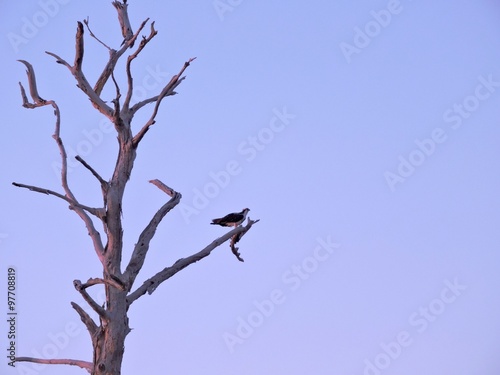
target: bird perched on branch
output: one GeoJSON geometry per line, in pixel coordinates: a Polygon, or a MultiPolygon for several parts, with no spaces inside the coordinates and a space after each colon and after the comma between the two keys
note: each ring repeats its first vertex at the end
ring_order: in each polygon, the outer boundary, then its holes
{"type": "Polygon", "coordinates": [[[231,213],[221,218],[213,219],[211,224],[214,225],[218,225],[228,227],[236,227],[242,223],[246,218],[247,214],[250,210],[251,209],[246,208],[241,211],[242,212],[236,213],[231,213]]]}

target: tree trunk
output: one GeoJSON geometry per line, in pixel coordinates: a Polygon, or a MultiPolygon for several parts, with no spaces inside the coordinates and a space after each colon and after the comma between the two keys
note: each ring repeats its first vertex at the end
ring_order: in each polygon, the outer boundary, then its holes
{"type": "Polygon", "coordinates": [[[126,297],[126,291],[118,291],[112,287],[108,287],[108,295],[109,305],[107,310],[108,320],[101,320],[101,326],[98,334],[94,341],[94,354],[93,363],[94,365],[92,375],[119,375],[121,372],[121,367],[124,351],[124,345],[125,339],[130,330],[128,323],[126,297]]]}
{"type": "MultiPolygon", "coordinates": [[[[120,279],[121,285],[121,257],[123,245],[122,237],[123,233],[121,218],[122,214],[122,203],[125,187],[133,167],[136,154],[136,150],[132,141],[132,136],[129,123],[118,117],[115,121],[115,127],[118,132],[119,151],[115,168],[108,190],[105,201],[107,206],[106,217],[106,222],[108,242],[105,248],[105,261],[103,279],[112,282],[120,279]]],[[[127,314],[128,307],[126,298],[129,288],[124,287],[123,291],[111,285],[105,284],[106,302],[105,316],[100,319],[100,325],[97,337],[94,341],[93,375],[119,375],[124,352],[125,338],[130,331],[127,314]]]]}

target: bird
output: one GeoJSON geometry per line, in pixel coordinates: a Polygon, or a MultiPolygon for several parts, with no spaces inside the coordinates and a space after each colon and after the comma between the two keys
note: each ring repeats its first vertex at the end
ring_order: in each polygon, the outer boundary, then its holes
{"type": "Polygon", "coordinates": [[[226,227],[232,227],[232,226],[236,227],[242,223],[246,218],[247,214],[250,210],[251,209],[246,208],[241,211],[242,212],[236,213],[231,213],[221,218],[217,218],[212,220],[210,224],[214,225],[218,225],[226,227]]]}

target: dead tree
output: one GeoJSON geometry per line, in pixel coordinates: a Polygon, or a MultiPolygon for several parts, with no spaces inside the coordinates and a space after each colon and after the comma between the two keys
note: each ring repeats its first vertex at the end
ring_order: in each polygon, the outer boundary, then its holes
{"type": "Polygon", "coordinates": [[[149,181],[171,198],[160,207],[140,234],[126,266],[122,269],[123,232],[122,221],[122,202],[126,185],[131,175],[138,148],[143,138],[154,123],[163,99],[176,94],[175,90],[184,79],[183,74],[195,58],[189,59],[164,87],[159,94],[135,103],[131,102],[134,85],[131,69],[132,62],[157,34],[152,21],[148,35],[136,41],[150,19],[141,23],[134,33],[128,17],[127,2],[112,1],[118,14],[118,18],[124,40],[119,49],[111,49],[90,31],[88,20],[77,23],[75,54],[73,64],[53,53],[47,52],[58,63],[66,67],[76,80],[77,86],[90,100],[93,107],[112,122],[116,131],[119,147],[115,168],[110,179],[106,180],[87,162],[79,156],[75,157],[96,179],[102,193],[103,207],[90,207],[81,202],[73,193],[67,178],[67,155],[60,133],[61,124],[59,107],[54,100],[45,100],[39,95],[34,69],[28,61],[18,60],[27,67],[30,101],[22,84],[20,88],[24,107],[31,109],[46,106],[53,106],[55,118],[55,129],[53,137],[57,144],[62,159],[61,176],[62,192],[14,182],[15,186],[57,197],[69,204],[69,209],[76,213],[84,223],[92,242],[93,248],[103,268],[102,277],[91,277],[85,283],[74,279],[74,287],[98,316],[98,323],[78,303],[70,302],[89,332],[93,348],[93,357],[91,361],[68,359],[46,359],[26,357],[19,357],[15,360],[39,363],[75,365],[87,370],[92,374],[120,375],[126,336],[130,331],[127,313],[131,305],[143,295],[153,293],[159,285],[186,267],[208,256],[217,247],[229,240],[231,248],[241,261],[235,244],[258,220],[248,220],[246,225],[239,226],[208,244],[205,248],[166,267],[138,286],[134,283],[144,263],[153,237],[161,221],[180,202],[181,194],[157,179],[149,181]],[[89,83],[82,68],[84,53],[84,35],[85,27],[93,38],[103,45],[109,52],[109,58],[94,86],[89,83]],[[133,51],[127,57],[125,66],[126,86],[123,98],[121,89],[114,76],[116,64],[128,50],[133,51]],[[134,135],[131,125],[134,115],[148,104],[153,105],[150,117],[134,135]],[[105,287],[106,301],[102,307],[88,294],[87,289],[100,283],[105,287]],[[108,82],[113,85],[115,96],[109,103],[101,97],[103,89],[108,82]],[[97,230],[96,223],[102,225],[101,231],[97,230]]]}

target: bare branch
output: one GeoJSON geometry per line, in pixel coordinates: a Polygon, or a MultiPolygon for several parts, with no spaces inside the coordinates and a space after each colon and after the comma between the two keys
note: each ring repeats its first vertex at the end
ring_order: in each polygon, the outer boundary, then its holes
{"type": "Polygon", "coordinates": [[[150,18],[148,18],[144,21],[143,21],[137,31],[130,40],[123,45],[118,51],[112,49],[109,51],[110,57],[108,61],[96,83],[94,87],[94,91],[99,95],[100,95],[105,85],[111,74],[114,70],[117,62],[126,50],[133,45],[139,34],[146,24],[150,18]]]}
{"type": "Polygon", "coordinates": [[[123,291],[125,290],[125,286],[123,282],[119,279],[116,277],[112,277],[112,278],[113,279],[107,280],[100,278],[90,278],[85,284],[81,284],[81,289],[85,289],[91,286],[101,284],[105,284],[107,285],[123,291]]]}
{"type": "Polygon", "coordinates": [[[182,196],[181,194],[175,191],[157,179],[149,181],[172,198],[160,208],[155,214],[151,220],[141,233],[135,247],[128,265],[124,273],[124,277],[128,285],[129,291],[132,286],[136,278],[144,263],[149,247],[150,243],[156,232],[158,226],[167,213],[175,207],[179,203],[182,196]]]}
{"type": "Polygon", "coordinates": [[[173,197],[177,194],[179,194],[171,188],[164,184],[164,183],[157,179],[153,180],[150,180],[149,182],[154,185],[161,190],[171,197],[173,197]]]}
{"type": "Polygon", "coordinates": [[[29,103],[26,93],[26,92],[21,82],[19,82],[20,90],[21,90],[21,94],[23,101],[23,107],[33,109],[31,108],[35,108],[38,106],[35,104],[29,103]]]}
{"type": "Polygon", "coordinates": [[[94,301],[86,291],[82,284],[80,280],[74,280],[73,283],[76,290],[80,292],[80,293],[84,299],[95,312],[103,319],[107,319],[107,314],[105,310],[94,301]]]}
{"type": "Polygon", "coordinates": [[[104,250],[100,235],[100,234],[96,229],[92,220],[87,214],[85,210],[99,218],[104,224],[106,217],[105,209],[95,209],[93,208],[89,211],[87,207],[80,204],[69,187],[67,176],[67,153],[60,135],[60,126],[61,120],[59,108],[54,101],[50,101],[50,103],[54,108],[54,113],[56,117],[56,121],[54,133],[52,136],[58,146],[61,157],[62,166],[61,167],[61,184],[65,192],[65,196],[77,204],[72,204],[72,208],[84,222],[93,243],[94,249],[100,261],[104,262],[103,254],[104,250]]]}
{"type": "Polygon", "coordinates": [[[84,30],[83,25],[81,22],[77,22],[77,32],[75,38],[75,57],[73,67],[73,69],[77,71],[81,71],[82,70],[82,66],[84,53],[84,38],[83,40],[84,30]]]}
{"type": "Polygon", "coordinates": [[[125,43],[132,39],[133,35],[132,29],[128,15],[128,10],[127,12],[128,5],[125,0],[122,4],[118,1],[113,1],[112,4],[115,8],[117,10],[118,16],[119,21],[124,39],[123,43],[125,43]]]}
{"type": "Polygon", "coordinates": [[[16,357],[16,362],[29,362],[43,364],[58,364],[71,365],[79,367],[86,370],[91,374],[93,367],[93,363],[81,360],[67,359],[44,359],[29,357],[16,357]]]}
{"type": "Polygon", "coordinates": [[[114,76],[114,72],[111,73],[112,80],[115,86],[116,93],[116,97],[111,101],[114,105],[115,124],[121,123],[120,114],[120,99],[121,95],[119,86],[114,76]]]}
{"type": "MultiPolygon", "coordinates": [[[[157,101],[160,96],[161,95],[157,95],[143,100],[142,101],[137,103],[132,106],[131,111],[134,114],[141,108],[146,105],[157,101]]],[[[174,92],[170,95],[175,95],[176,93],[174,92]]]]}
{"type": "Polygon", "coordinates": [[[70,201],[77,203],[72,205],[72,209],[75,211],[85,224],[89,235],[91,237],[95,251],[102,264],[104,260],[103,254],[104,248],[101,239],[100,234],[96,229],[92,220],[87,214],[85,210],[99,218],[104,223],[106,220],[106,213],[104,208],[100,209],[95,209],[93,208],[89,211],[87,207],[80,204],[69,187],[67,176],[67,153],[60,135],[60,112],[56,102],[50,101],[55,110],[56,121],[54,133],[52,136],[58,146],[61,157],[62,164],[61,169],[61,184],[65,192],[65,196],[72,200],[70,201]]]}
{"type": "MultiPolygon", "coordinates": [[[[246,231],[242,231],[235,234],[231,237],[230,246],[231,249],[233,253],[239,261],[244,262],[244,259],[240,257],[239,248],[235,246],[247,232],[246,231]]],[[[253,221],[253,223],[256,223],[260,221],[258,218],[257,220],[253,221]]],[[[251,221],[250,216],[247,220],[251,221]]]]}
{"type": "Polygon", "coordinates": [[[88,31],[89,31],[90,36],[92,37],[106,48],[110,51],[111,51],[111,48],[108,46],[98,38],[95,35],[91,30],[89,24],[89,19],[87,16],[87,19],[83,21],[86,26],[88,31]]]}
{"type": "MultiPolygon", "coordinates": [[[[95,176],[100,183],[101,187],[101,190],[103,198],[103,204],[104,210],[106,208],[107,196],[107,194],[109,186],[108,182],[103,179],[85,160],[78,155],[74,157],[77,160],[95,176]]],[[[106,226],[103,227],[106,229],[106,226]]]]}
{"type": "Polygon", "coordinates": [[[45,53],[55,58],[56,59],[56,63],[66,66],[69,70],[72,70],[72,66],[67,62],[63,59],[54,53],[46,51],[45,52],[45,53]]]}
{"type": "MultiPolygon", "coordinates": [[[[104,262],[103,254],[104,250],[102,242],[100,238],[100,233],[96,230],[92,220],[85,211],[95,215],[105,222],[105,214],[104,209],[100,210],[81,205],[75,197],[69,187],[67,179],[67,154],[64,145],[60,136],[60,126],[61,118],[59,108],[54,100],[40,100],[36,87],[36,82],[34,70],[30,64],[24,61],[23,63],[28,69],[28,79],[33,96],[34,104],[28,103],[25,91],[21,84],[21,94],[23,98],[24,106],[28,108],[34,108],[47,105],[51,105],[54,109],[54,114],[56,118],[53,138],[57,143],[60,153],[62,162],[61,171],[61,183],[65,192],[65,196],[47,189],[43,189],[27,185],[12,183],[16,186],[26,188],[46,194],[51,194],[67,201],[71,204],[71,208],[77,213],[84,222],[90,236],[91,236],[95,250],[101,262],[104,262]]],[[[68,63],[64,61],[62,63],[69,67],[68,63]]],[[[62,60],[57,57],[58,61],[62,60]]]]}
{"type": "Polygon", "coordinates": [[[105,210],[96,208],[89,207],[81,204],[71,198],[58,193],[51,190],[34,186],[17,183],[13,182],[12,184],[17,187],[25,188],[31,191],[33,191],[48,195],[52,195],[64,200],[70,204],[70,209],[74,210],[75,208],[79,208],[83,209],[97,217],[101,219],[105,218],[105,210]]]}
{"type": "MultiPolygon", "coordinates": [[[[173,90],[186,78],[181,76],[192,61],[196,59],[196,57],[194,57],[185,62],[183,66],[178,74],[173,76],[169,83],[165,86],[155,101],[156,103],[152,114],[150,118],[147,122],[142,128],[134,137],[133,142],[136,147],[142,139],[151,126],[155,123],[155,119],[160,105],[164,97],[176,94],[173,90]]],[[[131,109],[132,114],[136,112],[139,108],[143,106],[145,101],[137,103],[131,109]]]]}
{"type": "Polygon", "coordinates": [[[50,52],[45,52],[57,59],[56,62],[65,65],[71,72],[77,81],[77,85],[88,97],[94,107],[100,112],[111,120],[113,120],[113,110],[102,100],[97,92],[93,90],[86,78],[82,70],[82,66],[84,53],[84,43],[83,39],[84,31],[83,24],[80,22],[77,23],[77,31],[75,39],[76,47],[74,64],[73,66],[69,65],[66,61],[55,54],[50,52]]]}
{"type": "Polygon", "coordinates": [[[108,183],[81,157],[78,155],[74,158],[78,161],[86,168],[97,178],[100,183],[102,187],[107,187],[108,183]]]}
{"type": "Polygon", "coordinates": [[[142,50],[153,37],[158,34],[154,27],[154,20],[151,24],[151,29],[150,34],[147,38],[143,36],[143,38],[140,43],[138,48],[133,54],[128,57],[126,67],[126,71],[128,83],[128,89],[126,97],[123,106],[124,110],[128,110],[133,91],[133,78],[131,72],[131,63],[139,54],[142,50]]]}
{"type": "Polygon", "coordinates": [[[244,262],[244,259],[240,257],[239,248],[235,246],[238,241],[239,243],[239,241],[243,235],[242,233],[237,233],[239,234],[235,234],[231,239],[230,244],[231,249],[233,253],[239,261],[244,262]]]}
{"type": "MultiPolygon", "coordinates": [[[[36,83],[36,79],[35,75],[34,70],[31,64],[24,60],[17,60],[22,63],[26,66],[27,70],[26,71],[28,79],[30,91],[30,95],[35,104],[42,106],[46,104],[46,101],[39,96],[36,83]]],[[[20,83],[22,90],[23,102],[26,103],[27,101],[26,95],[24,89],[20,83]]]]}
{"type": "Polygon", "coordinates": [[[186,258],[182,258],[178,260],[171,266],[165,268],[147,280],[133,292],[127,296],[127,302],[129,306],[136,300],[146,293],[152,294],[161,283],[173,276],[178,272],[190,265],[208,256],[216,248],[234,236],[245,233],[259,220],[253,221],[249,219],[246,226],[239,226],[227,233],[223,236],[215,240],[200,251],[186,258]]]}
{"type": "Polygon", "coordinates": [[[86,327],[92,339],[97,332],[98,331],[98,327],[91,317],[76,303],[75,302],[71,302],[72,307],[75,309],[78,314],[79,314],[80,318],[86,327]]]}

